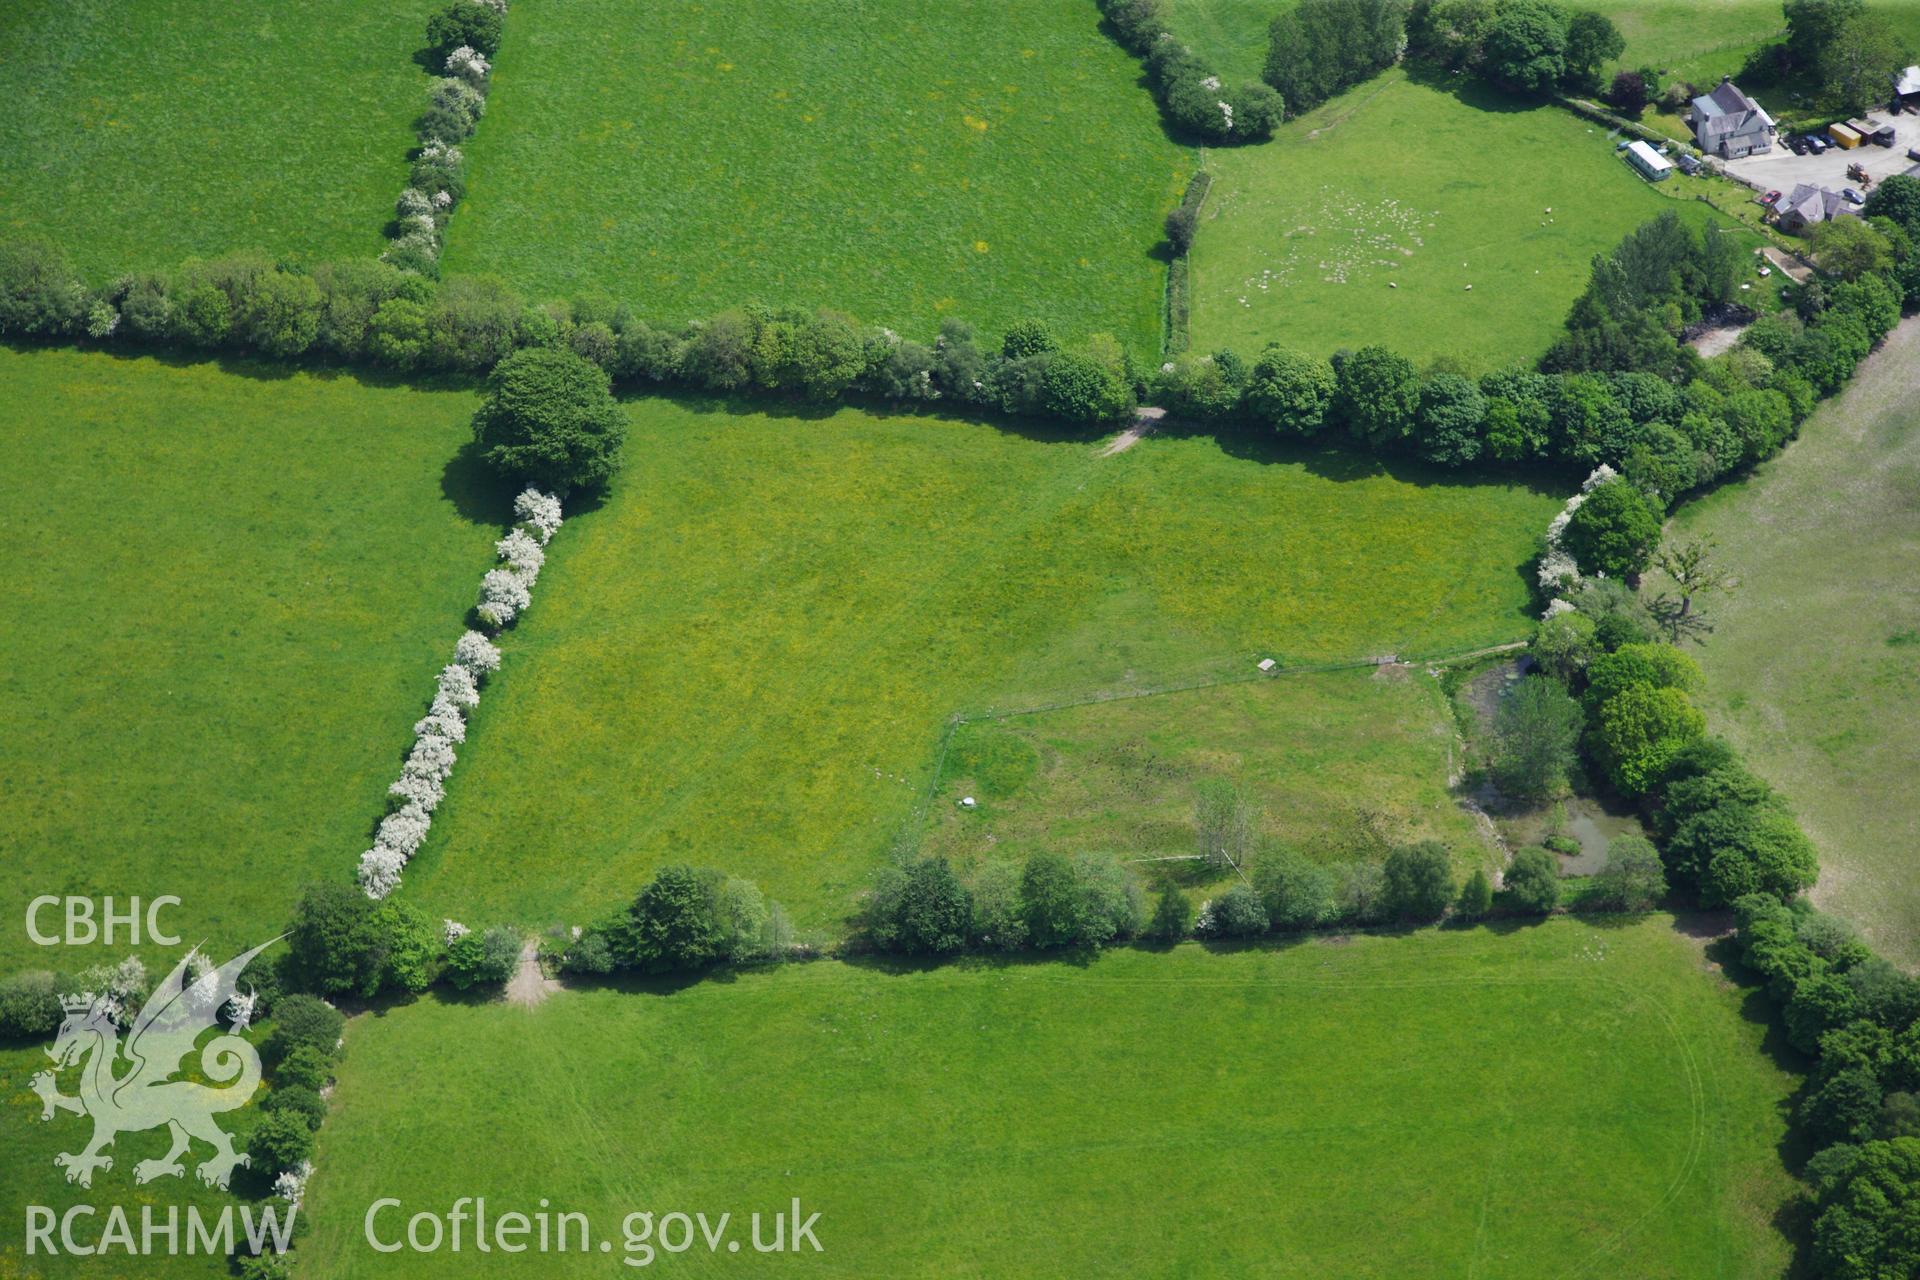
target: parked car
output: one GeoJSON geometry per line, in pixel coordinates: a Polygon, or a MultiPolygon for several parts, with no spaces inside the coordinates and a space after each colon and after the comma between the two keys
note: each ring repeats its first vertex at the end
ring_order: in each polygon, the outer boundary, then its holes
{"type": "Polygon", "coordinates": [[[1788,149],[1794,154],[1800,156],[1809,155],[1810,147],[1806,138],[1802,136],[1796,136],[1789,139],[1787,143],[1788,149]]]}
{"type": "Polygon", "coordinates": [[[1777,190],[1769,190],[1758,198],[1758,203],[1769,207],[1775,204],[1781,197],[1782,193],[1777,190]]]}
{"type": "Polygon", "coordinates": [[[1688,154],[1682,153],[1675,160],[1676,165],[1685,175],[1692,176],[1699,174],[1703,168],[1702,163],[1696,158],[1688,154]]]}
{"type": "Polygon", "coordinates": [[[1920,148],[1909,148],[1907,151],[1907,158],[1920,163],[1920,148]]]}
{"type": "Polygon", "coordinates": [[[1803,135],[1802,140],[1806,145],[1811,153],[1816,155],[1821,154],[1834,145],[1829,139],[1816,134],[1803,135]]]}
{"type": "Polygon", "coordinates": [[[1845,200],[1853,204],[1860,205],[1864,204],[1864,198],[1858,191],[1853,188],[1845,188],[1841,194],[1845,200]]]}

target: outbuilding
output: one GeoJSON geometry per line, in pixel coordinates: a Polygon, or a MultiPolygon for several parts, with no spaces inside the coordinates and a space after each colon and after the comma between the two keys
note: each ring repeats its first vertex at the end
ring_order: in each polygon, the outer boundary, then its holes
{"type": "Polygon", "coordinates": [[[1649,181],[1662,181],[1671,176],[1674,170],[1674,165],[1645,141],[1636,140],[1625,149],[1629,162],[1649,181]]]}
{"type": "Polygon", "coordinates": [[[1895,144],[1896,136],[1893,126],[1875,119],[1856,119],[1847,121],[1848,127],[1860,134],[1864,141],[1880,146],[1890,148],[1895,144]]]}
{"type": "Polygon", "coordinates": [[[1892,96],[1895,101],[1902,104],[1920,103],[1920,65],[1909,65],[1893,76],[1892,96]]]}
{"type": "Polygon", "coordinates": [[[1834,143],[1844,149],[1854,149],[1861,145],[1864,140],[1860,133],[1845,123],[1834,123],[1828,127],[1827,133],[1834,143]]]}

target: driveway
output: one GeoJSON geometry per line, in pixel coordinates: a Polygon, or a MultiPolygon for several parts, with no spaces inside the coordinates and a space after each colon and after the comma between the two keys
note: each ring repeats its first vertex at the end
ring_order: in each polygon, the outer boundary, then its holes
{"type": "Polygon", "coordinates": [[[1920,117],[1908,112],[1895,117],[1876,109],[1868,118],[1894,126],[1897,138],[1892,148],[1884,148],[1868,143],[1850,151],[1835,147],[1820,155],[1797,156],[1787,149],[1782,140],[1768,153],[1723,162],[1726,171],[1749,184],[1788,193],[1796,184],[1805,183],[1838,191],[1860,185],[1845,176],[1849,164],[1862,163],[1875,182],[1916,169],[1916,162],[1906,157],[1908,147],[1920,147],[1920,117]]]}

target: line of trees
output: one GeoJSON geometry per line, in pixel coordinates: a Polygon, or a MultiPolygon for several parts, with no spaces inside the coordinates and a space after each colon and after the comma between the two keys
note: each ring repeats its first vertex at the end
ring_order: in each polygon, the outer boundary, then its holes
{"type": "MultiPolygon", "coordinates": [[[[1841,922],[1812,910],[1803,896],[1818,878],[1817,853],[1782,797],[1748,768],[1728,742],[1708,735],[1705,718],[1692,701],[1704,681],[1693,659],[1660,637],[1664,619],[1618,576],[1542,583],[1557,594],[1529,647],[1539,673],[1525,678],[1500,710],[1503,763],[1523,778],[1552,777],[1571,767],[1570,738],[1576,737],[1590,775],[1637,804],[1656,843],[1661,879],[1684,901],[1735,912],[1737,953],[1777,1004],[1791,1044],[1814,1060],[1794,1113],[1795,1124],[1817,1153],[1805,1167],[1815,1198],[1811,1250],[1817,1275],[1854,1280],[1912,1274],[1920,1256],[1920,982],[1877,956],[1841,922]]],[[[1632,488],[1625,478],[1602,475],[1557,521],[1565,544],[1606,494],[1632,488]]],[[[1702,547],[1682,548],[1659,553],[1688,594],[1715,579],[1702,547]]],[[[1670,636],[1683,633],[1690,609],[1666,609],[1663,626],[1670,636]]],[[[1644,865],[1650,846],[1629,851],[1644,865]]]]}
{"type": "Polygon", "coordinates": [[[126,341],[282,358],[318,356],[403,370],[484,373],[519,349],[569,350],[624,385],[676,386],[723,394],[768,393],[824,402],[855,396],[901,405],[945,404],[1091,425],[1125,421],[1145,396],[1187,422],[1212,428],[1270,430],[1294,440],[1331,440],[1453,468],[1540,461],[1588,468],[1606,462],[1661,505],[1778,450],[1821,396],[1832,395],[1920,294],[1920,180],[1899,176],[1876,186],[1862,219],[1841,219],[1820,230],[1813,249],[1826,277],[1795,288],[1795,310],[1760,319],[1733,351],[1703,360],[1680,338],[1711,309],[1733,303],[1746,259],[1731,236],[1663,213],[1594,262],[1591,279],[1542,365],[1471,376],[1443,359],[1422,370],[1388,347],[1372,345],[1326,358],[1273,345],[1250,362],[1230,350],[1183,354],[1152,370],[1107,334],[1068,346],[1037,321],[1014,324],[995,344],[954,319],[928,344],[830,312],[746,306],[674,327],[656,326],[604,294],[535,304],[495,278],[431,276],[373,260],[327,263],[308,269],[246,252],[118,278],[97,290],[83,282],[56,246],[34,238],[0,241],[0,335],[43,340],[126,341]]]}
{"type": "Polygon", "coordinates": [[[1229,86],[1189,48],[1171,34],[1167,0],[1099,0],[1101,13],[1121,46],[1144,61],[1148,85],[1169,122],[1180,131],[1210,144],[1227,145],[1267,141],[1286,113],[1283,97],[1265,82],[1251,81],[1229,86]]]}
{"type": "Polygon", "coordinates": [[[1795,1125],[1816,1152],[1805,1164],[1805,1177],[1813,1192],[1812,1258],[1817,1274],[1837,1280],[1866,1280],[1920,1274],[1920,982],[1872,953],[1843,922],[1813,910],[1801,898],[1785,904],[1772,894],[1756,893],[1735,900],[1736,945],[1744,965],[1760,977],[1781,1012],[1789,1040],[1813,1062],[1793,1115],[1795,1125]]]}
{"type": "Polygon", "coordinates": [[[983,343],[965,322],[948,320],[930,345],[834,313],[750,305],[668,328],[653,325],[604,294],[536,304],[492,277],[450,276],[443,280],[384,261],[350,260],[305,268],[248,252],[189,262],[172,271],[127,274],[96,290],[82,281],[58,247],[38,238],[0,240],[0,335],[24,339],[114,341],[284,359],[323,357],[409,372],[485,373],[517,350],[568,349],[625,384],[671,385],[724,394],[767,393],[824,402],[857,395],[906,404],[949,402],[1000,412],[1093,424],[1127,420],[1147,379],[1130,354],[1108,334],[1065,345],[1040,322],[1018,322],[995,344],[983,343]]]}
{"type": "Polygon", "coordinates": [[[662,867],[628,905],[610,918],[585,929],[562,949],[558,961],[563,972],[586,976],[603,976],[618,972],[654,974],[698,972],[718,965],[782,961],[810,954],[813,947],[798,939],[783,906],[767,899],[753,881],[710,869],[677,864],[662,867]]]}
{"type": "Polygon", "coordinates": [[[438,76],[429,87],[426,109],[416,122],[420,146],[412,153],[408,184],[396,201],[395,216],[387,229],[392,241],[381,259],[402,269],[437,271],[447,221],[465,193],[465,160],[459,144],[473,134],[484,111],[490,84],[490,62],[500,43],[507,0],[455,0],[428,20],[423,57],[438,76]]]}
{"type": "Polygon", "coordinates": [[[1602,69],[1624,52],[1625,40],[1607,15],[1541,0],[1416,0],[1407,19],[1407,56],[1444,69],[1480,77],[1510,92],[1541,97],[1555,92],[1594,93],[1602,88],[1602,69]]]}

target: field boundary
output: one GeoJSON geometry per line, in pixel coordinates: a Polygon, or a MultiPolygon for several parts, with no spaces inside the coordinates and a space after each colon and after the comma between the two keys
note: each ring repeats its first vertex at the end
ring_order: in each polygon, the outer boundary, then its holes
{"type": "Polygon", "coordinates": [[[1192,259],[1191,244],[1197,233],[1200,212],[1211,189],[1214,175],[1206,168],[1206,148],[1196,148],[1195,170],[1174,213],[1186,222],[1186,248],[1177,247],[1168,268],[1163,299],[1163,356],[1171,358],[1187,351],[1191,344],[1192,259]]]}
{"type": "Polygon", "coordinates": [[[1525,639],[1427,655],[1380,654],[1363,658],[1295,665],[1216,676],[1204,676],[1133,689],[1104,690],[1044,703],[1004,708],[985,708],[975,712],[957,711],[947,717],[938,742],[932,773],[902,832],[912,832],[913,846],[917,849],[934,796],[944,776],[944,769],[953,736],[963,726],[1107,703],[1145,699],[1296,676],[1382,668],[1393,665],[1445,665],[1470,661],[1526,647],[1525,639]]]}

